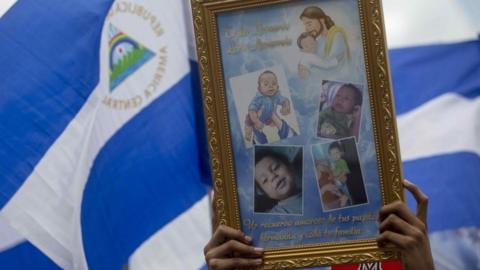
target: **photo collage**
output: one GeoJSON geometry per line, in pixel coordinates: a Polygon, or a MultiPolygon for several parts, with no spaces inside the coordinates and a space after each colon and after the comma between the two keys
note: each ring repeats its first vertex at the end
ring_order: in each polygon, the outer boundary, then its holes
{"type": "Polygon", "coordinates": [[[382,203],[378,200],[380,192],[370,111],[370,107],[359,20],[348,15],[356,12],[356,1],[316,1],[312,0],[224,14],[217,19],[224,76],[240,206],[242,219],[266,221],[288,218],[318,217],[330,213],[364,207],[360,211],[367,211],[379,208],[382,203]],[[266,20],[255,20],[261,13],[266,20]]]}

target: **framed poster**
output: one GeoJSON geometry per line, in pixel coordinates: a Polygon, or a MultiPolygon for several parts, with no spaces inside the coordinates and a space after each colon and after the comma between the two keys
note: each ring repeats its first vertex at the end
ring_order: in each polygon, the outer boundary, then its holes
{"type": "Polygon", "coordinates": [[[263,269],[285,269],[395,259],[399,253],[391,248],[378,248],[375,239],[378,234],[378,209],[395,200],[403,200],[402,176],[380,0],[267,0],[261,1],[239,0],[193,0],[192,6],[204,107],[215,193],[214,206],[217,224],[225,224],[241,230],[252,237],[254,245],[266,248],[263,269]]]}

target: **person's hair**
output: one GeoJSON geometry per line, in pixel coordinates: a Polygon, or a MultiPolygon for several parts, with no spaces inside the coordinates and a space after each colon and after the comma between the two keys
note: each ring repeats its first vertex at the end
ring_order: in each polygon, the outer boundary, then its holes
{"type": "Polygon", "coordinates": [[[276,75],[273,71],[269,70],[265,70],[265,71],[261,73],[258,77],[257,82],[259,88],[260,86],[260,79],[263,75],[268,74],[272,74],[278,82],[278,80],[276,75]]]}
{"type": "Polygon", "coordinates": [[[350,89],[353,91],[354,95],[354,105],[362,105],[362,92],[354,85],[350,83],[349,83],[341,85],[341,88],[345,87],[350,89]]]}
{"type": "Polygon", "coordinates": [[[265,149],[259,149],[261,150],[255,152],[255,165],[256,165],[262,160],[267,157],[269,157],[281,162],[286,166],[290,168],[292,164],[291,163],[288,158],[288,157],[283,154],[279,153],[278,152],[265,149]]]}
{"type": "Polygon", "coordinates": [[[306,38],[309,37],[313,37],[311,38],[315,39],[315,37],[312,33],[308,32],[304,32],[300,34],[297,40],[297,44],[300,49],[304,49],[303,48],[301,44],[301,41],[306,38]]]}
{"type": "Polygon", "coordinates": [[[343,152],[343,148],[341,144],[338,142],[334,142],[330,144],[328,150],[328,151],[330,154],[333,149],[337,149],[341,152],[343,152]]]}
{"type": "Polygon", "coordinates": [[[320,8],[316,6],[310,6],[306,8],[305,8],[302,13],[301,12],[300,18],[305,17],[310,19],[314,19],[318,20],[319,23],[321,23],[321,19],[324,19],[325,25],[327,29],[329,29],[333,26],[335,25],[334,21],[320,8]]]}

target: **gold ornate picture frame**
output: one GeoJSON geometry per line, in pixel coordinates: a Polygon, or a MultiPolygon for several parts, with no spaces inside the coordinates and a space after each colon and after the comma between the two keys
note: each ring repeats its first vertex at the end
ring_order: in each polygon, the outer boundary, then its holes
{"type": "Polygon", "coordinates": [[[393,248],[379,248],[375,241],[378,231],[377,213],[381,206],[396,200],[403,200],[402,175],[381,5],[379,0],[192,0],[193,18],[215,196],[214,200],[215,222],[241,230],[253,238],[253,245],[265,247],[264,263],[260,269],[285,269],[397,259],[399,253],[393,248]]]}

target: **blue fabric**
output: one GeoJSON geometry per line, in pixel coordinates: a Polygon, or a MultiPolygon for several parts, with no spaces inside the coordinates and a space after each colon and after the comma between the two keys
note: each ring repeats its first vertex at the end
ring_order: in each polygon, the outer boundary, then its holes
{"type": "MultiPolygon", "coordinates": [[[[134,250],[153,233],[175,218],[205,195],[210,181],[206,139],[196,64],[192,63],[192,73],[187,75],[165,94],[129,121],[103,148],[94,163],[83,201],[82,221],[85,252],[90,269],[120,269],[134,250]]],[[[93,4],[81,1],[49,1],[40,3],[32,0],[21,0],[0,19],[0,75],[0,105],[0,208],[3,207],[27,178],[46,152],[76,115],[98,83],[99,77],[99,56],[100,36],[105,16],[113,1],[98,1],[93,4]]],[[[51,269],[51,261],[46,259],[37,266],[17,263],[29,252],[35,255],[36,250],[23,248],[30,245],[26,242],[1,254],[4,262],[1,269],[51,269]]]]}
{"type": "Polygon", "coordinates": [[[35,247],[28,242],[24,242],[6,251],[0,253],[0,268],[7,270],[27,270],[31,269],[40,270],[60,270],[60,268],[46,256],[35,247]]]}
{"type": "MultiPolygon", "coordinates": [[[[390,50],[389,54],[392,73],[397,114],[406,113],[435,98],[447,93],[455,93],[469,99],[478,98],[480,94],[480,40],[467,42],[390,50]]],[[[480,207],[477,193],[480,188],[480,158],[476,153],[460,152],[448,154],[437,155],[404,162],[403,167],[405,177],[417,183],[430,198],[429,209],[429,223],[430,231],[437,231],[470,226],[480,226],[480,212],[473,210],[480,207]]],[[[414,207],[413,199],[409,198],[410,206],[414,207]]],[[[462,136],[460,131],[457,136],[462,136]]]]}
{"type": "Polygon", "coordinates": [[[403,114],[419,106],[428,101],[448,92],[453,92],[469,98],[480,96],[480,40],[473,40],[475,41],[440,45],[432,45],[390,50],[389,52],[396,109],[396,114],[403,114]]]}
{"type": "Polygon", "coordinates": [[[98,82],[99,70],[98,62],[101,31],[105,16],[113,0],[98,0],[95,4],[78,0],[74,1],[52,0],[48,1],[20,0],[0,19],[0,97],[0,178],[0,209],[4,206],[31,173],[34,167],[80,109],[98,82]]]}
{"type": "MultiPolygon", "coordinates": [[[[435,156],[412,161],[404,162],[403,166],[405,178],[413,180],[429,197],[429,226],[430,232],[471,226],[476,226],[480,227],[480,211],[475,210],[480,208],[480,201],[477,196],[480,189],[479,173],[480,171],[480,157],[473,153],[460,152],[452,154],[435,156]]],[[[412,209],[415,209],[414,199],[410,197],[409,202],[412,209]]]]}
{"type": "Polygon", "coordinates": [[[196,118],[203,112],[185,108],[193,108],[195,103],[202,103],[195,98],[194,92],[200,92],[200,88],[192,87],[191,75],[187,75],[174,86],[121,128],[102,149],[95,160],[89,179],[85,188],[82,206],[82,228],[85,252],[90,269],[119,269],[137,247],[151,235],[189,208],[206,194],[208,188],[202,182],[211,177],[206,163],[208,157],[205,151],[198,151],[205,146],[203,125],[198,126],[196,118]]]}
{"type": "Polygon", "coordinates": [[[288,124],[285,120],[282,119],[282,125],[280,129],[278,130],[278,134],[280,139],[287,138],[290,130],[290,128],[288,124]]]}

